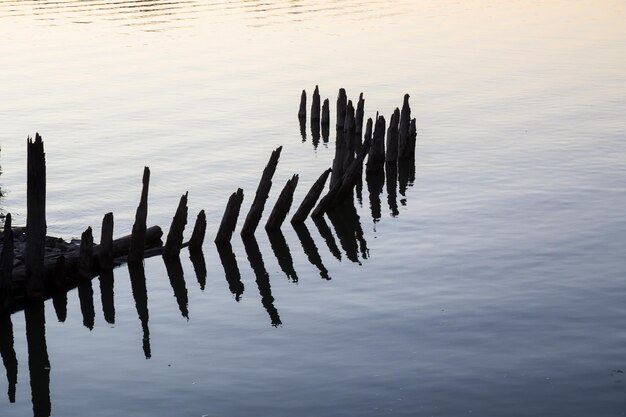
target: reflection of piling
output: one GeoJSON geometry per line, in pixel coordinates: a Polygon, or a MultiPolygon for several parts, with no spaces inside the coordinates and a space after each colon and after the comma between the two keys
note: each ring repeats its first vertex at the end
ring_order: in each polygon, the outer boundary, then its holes
{"type": "Polygon", "coordinates": [[[139,205],[136,211],[135,221],[133,226],[132,231],[128,260],[129,263],[142,261],[144,256],[144,250],[146,238],[146,224],[148,208],[148,192],[150,176],[150,171],[148,167],[144,168],[142,183],[142,191],[139,205]]]}
{"type": "Polygon", "coordinates": [[[205,212],[204,210],[201,210],[197,216],[189,243],[189,250],[201,250],[204,240],[206,232],[206,228],[207,224],[205,212]]]}
{"type": "Polygon", "coordinates": [[[295,283],[299,281],[293,265],[293,260],[288,246],[281,229],[271,231],[267,231],[271,247],[278,261],[281,270],[287,275],[288,279],[295,283]]]}
{"type": "Polygon", "coordinates": [[[15,398],[18,370],[18,364],[16,354],[14,347],[14,338],[12,321],[10,314],[2,314],[0,317],[0,355],[6,370],[9,403],[15,403],[15,398]]]}
{"type": "Polygon", "coordinates": [[[51,415],[50,389],[50,364],[47,349],[45,330],[45,311],[43,302],[35,302],[26,304],[24,311],[25,312],[26,334],[28,349],[28,361],[30,378],[30,382],[34,416],[42,416],[47,417],[51,415]]]}
{"type": "Polygon", "coordinates": [[[400,112],[398,108],[396,108],[391,118],[387,133],[386,153],[385,158],[385,162],[388,164],[396,164],[398,157],[398,146],[399,126],[400,112]]]}
{"type": "Polygon", "coordinates": [[[234,252],[230,243],[228,241],[223,243],[217,243],[216,245],[221,262],[225,272],[225,276],[231,292],[235,297],[235,301],[239,302],[245,288],[243,283],[241,281],[241,277],[234,252]]]}
{"type": "Polygon", "coordinates": [[[149,319],[148,303],[146,283],[145,273],[143,263],[129,263],[128,266],[131,283],[131,288],[136,308],[141,324],[143,332],[143,349],[146,359],[151,358],[150,335],[148,323],[149,319]]]}
{"type": "Polygon", "coordinates": [[[280,317],[277,310],[274,305],[274,299],[271,292],[271,288],[268,274],[265,268],[260,250],[259,249],[258,244],[254,236],[244,237],[243,241],[246,253],[251,266],[255,274],[257,284],[261,298],[262,304],[270,317],[273,326],[277,326],[282,324],[280,317]]]}
{"type": "Polygon", "coordinates": [[[206,285],[206,281],[207,271],[205,258],[202,250],[197,248],[193,248],[189,248],[190,259],[199,284],[202,291],[204,291],[206,285]]]}
{"type": "Polygon", "coordinates": [[[325,220],[323,216],[321,217],[317,217],[313,219],[314,223],[316,226],[320,234],[326,243],[331,253],[339,260],[342,258],[341,253],[337,245],[331,230],[325,220]]]}
{"type": "Polygon", "coordinates": [[[237,220],[239,215],[244,196],[241,187],[235,193],[231,194],[221,221],[219,229],[215,239],[216,243],[220,242],[222,243],[230,241],[236,227],[237,220]]]}
{"type": "Polygon", "coordinates": [[[325,126],[328,127],[330,123],[330,114],[329,103],[329,99],[325,99],[322,106],[322,111],[321,124],[323,128],[325,126]]]}
{"type": "Polygon", "coordinates": [[[241,232],[241,236],[250,236],[254,234],[262,215],[272,184],[272,178],[275,172],[282,148],[282,145],[272,152],[270,159],[264,170],[256,192],[255,197],[249,212],[244,222],[241,232]]]}
{"type": "Polygon", "coordinates": [[[26,289],[28,297],[37,298],[42,297],[44,292],[44,281],[45,275],[44,264],[46,229],[46,166],[43,142],[40,135],[36,134],[34,141],[29,137],[27,141],[27,206],[26,257],[25,261],[26,269],[26,289]]]}
{"type": "Polygon", "coordinates": [[[115,322],[114,291],[114,275],[112,269],[108,269],[101,272],[99,279],[99,283],[101,295],[101,301],[103,310],[104,318],[107,323],[114,324],[115,322]]]}
{"type": "Polygon", "coordinates": [[[413,159],[415,158],[416,142],[417,135],[416,126],[416,120],[417,119],[413,118],[410,125],[409,130],[409,137],[410,151],[410,155],[413,159]]]}
{"type": "Polygon", "coordinates": [[[402,108],[399,123],[398,152],[398,159],[400,160],[410,158],[412,155],[412,149],[410,136],[409,131],[410,131],[411,117],[411,111],[409,103],[409,94],[405,94],[402,108]]]}
{"type": "Polygon", "coordinates": [[[59,322],[65,322],[67,315],[67,293],[65,290],[61,290],[54,293],[53,298],[53,305],[57,318],[59,322]]]}
{"type": "Polygon", "coordinates": [[[372,218],[375,223],[379,221],[381,217],[381,201],[380,196],[382,193],[385,181],[385,175],[384,170],[378,170],[374,171],[366,172],[366,179],[369,196],[370,206],[372,218]]]}
{"type": "Polygon", "coordinates": [[[164,257],[163,258],[172,289],[182,316],[189,319],[188,302],[188,292],[186,287],[182,265],[178,256],[174,257],[164,257]]]}
{"type": "Polygon", "coordinates": [[[408,186],[412,186],[415,179],[415,161],[412,157],[407,159],[399,160],[398,165],[398,178],[399,192],[404,198],[406,195],[406,191],[408,186]]]}
{"type": "Polygon", "coordinates": [[[306,143],[306,118],[302,117],[303,118],[299,118],[299,122],[300,132],[303,144],[305,141],[306,143]]]}
{"type": "Polygon", "coordinates": [[[293,202],[293,197],[299,178],[296,173],[292,178],[287,181],[277,200],[273,209],[270,214],[265,226],[265,230],[275,230],[280,229],[290,209],[293,202]]]}
{"type": "Polygon", "coordinates": [[[89,330],[93,330],[95,322],[95,310],[93,296],[93,289],[91,280],[87,280],[78,284],[78,293],[80,304],[81,313],[83,318],[83,325],[89,329],[89,330]]]}
{"type": "Polygon", "coordinates": [[[305,197],[294,215],[291,220],[291,224],[296,224],[304,222],[315,205],[325,186],[327,180],[331,172],[331,168],[329,168],[321,174],[321,175],[318,179],[313,185],[305,197]]]}
{"type": "Polygon", "coordinates": [[[301,119],[306,118],[306,105],[307,99],[305,90],[303,90],[301,96],[300,104],[299,108],[298,117],[301,119]]]}
{"type": "Polygon", "coordinates": [[[388,202],[391,213],[394,218],[399,214],[397,200],[397,184],[398,168],[396,163],[386,163],[385,165],[387,194],[388,202]]]}
{"type": "Polygon", "coordinates": [[[317,149],[318,145],[319,145],[321,132],[320,129],[320,121],[318,118],[317,120],[313,120],[311,121],[311,125],[312,143],[314,147],[314,149],[317,149]]]}
{"type": "Polygon", "coordinates": [[[317,267],[320,272],[320,274],[323,279],[330,280],[330,276],[328,275],[328,271],[325,267],[320,256],[318,249],[313,240],[308,229],[304,223],[302,223],[293,225],[304,252],[305,252],[310,263],[317,267]]]}
{"type": "Polygon", "coordinates": [[[183,233],[187,222],[188,210],[187,206],[188,196],[188,191],[185,194],[181,196],[179,203],[171,224],[163,251],[163,257],[178,257],[183,243],[183,233]]]}
{"type": "Polygon", "coordinates": [[[3,245],[0,254],[0,311],[8,311],[12,304],[13,292],[13,280],[12,276],[14,259],[15,258],[14,247],[14,239],[12,225],[11,214],[9,212],[5,218],[3,237],[3,245]]]}

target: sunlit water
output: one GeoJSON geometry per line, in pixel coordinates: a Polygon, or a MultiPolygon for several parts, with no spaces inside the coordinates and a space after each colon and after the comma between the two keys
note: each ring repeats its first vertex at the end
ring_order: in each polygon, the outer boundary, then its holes
{"type": "Polygon", "coordinates": [[[18,367],[15,403],[10,403],[8,378],[0,378],[0,416],[23,416],[47,413],[47,388],[53,416],[342,416],[423,415],[618,416],[626,414],[626,217],[626,50],[626,5],[620,1],[468,1],[152,1],[0,1],[0,124],[2,212],[12,212],[15,224],[25,224],[26,136],[39,132],[45,140],[48,172],[48,232],[69,239],[93,225],[97,237],[103,213],[114,211],[117,237],[130,232],[139,196],[143,166],[152,168],[148,223],[168,228],[180,195],[189,190],[190,221],[205,208],[209,226],[205,244],[206,284],[199,283],[186,249],[180,258],[183,276],[159,257],[145,261],[146,290],[132,287],[127,266],[114,270],[114,324],[111,323],[110,294],[93,281],[94,320],[89,309],[89,289],[75,290],[68,294],[66,321],[59,322],[51,300],[45,304],[45,337],[50,366],[49,381],[42,377],[42,334],[32,330],[34,381],[32,392],[24,312],[11,316],[18,367]],[[379,217],[366,184],[350,221],[326,218],[326,228],[307,220],[305,231],[282,226],[287,250],[260,229],[256,233],[258,248],[233,237],[233,256],[220,256],[212,242],[229,194],[242,186],[245,215],[272,148],[284,146],[267,211],[292,173],[300,174],[296,205],[322,171],[331,165],[335,138],[314,148],[309,125],[303,142],[296,116],[301,89],[311,94],[315,84],[331,103],[332,124],[338,87],[345,87],[352,101],[364,92],[366,116],[389,115],[408,92],[419,129],[414,183],[395,192],[393,181],[383,187],[379,217]],[[291,255],[297,282],[285,274],[274,252],[291,255]]]}

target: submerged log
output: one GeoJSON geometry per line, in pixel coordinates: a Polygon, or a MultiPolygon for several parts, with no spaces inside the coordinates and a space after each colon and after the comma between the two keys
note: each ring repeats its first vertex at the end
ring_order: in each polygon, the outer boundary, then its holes
{"type": "Polygon", "coordinates": [[[385,127],[386,123],[384,118],[382,115],[376,118],[372,141],[366,166],[366,172],[373,172],[380,171],[383,169],[385,161],[385,127]]]}
{"type": "Polygon", "coordinates": [[[299,108],[298,117],[302,119],[306,118],[306,103],[307,99],[305,90],[303,90],[301,96],[300,106],[299,108]]]}
{"type": "Polygon", "coordinates": [[[214,241],[217,243],[221,243],[230,242],[232,235],[234,232],[242,203],[244,198],[243,191],[240,187],[236,192],[231,195],[227,204],[218,232],[214,241]]]}
{"type": "Polygon", "coordinates": [[[322,111],[321,124],[323,127],[327,127],[330,123],[330,114],[329,103],[329,99],[325,99],[322,106],[322,111]]]}
{"type": "Polygon", "coordinates": [[[312,101],[311,112],[311,122],[319,121],[320,119],[320,98],[319,89],[317,85],[316,86],[313,95],[312,101]]]}
{"type": "Polygon", "coordinates": [[[183,244],[183,233],[187,222],[188,210],[187,206],[188,196],[188,192],[181,196],[179,203],[171,224],[163,251],[163,257],[175,257],[179,255],[183,244]]]}
{"type": "Polygon", "coordinates": [[[27,296],[35,298],[39,298],[43,295],[45,270],[43,266],[44,262],[46,230],[46,166],[43,142],[41,136],[37,133],[34,140],[27,138],[27,207],[26,264],[26,282],[27,296]]]}
{"type": "Polygon", "coordinates": [[[191,237],[189,241],[189,250],[201,249],[205,238],[207,222],[206,219],[205,211],[201,210],[198,215],[192,233],[191,237]]]}
{"type": "Polygon", "coordinates": [[[128,262],[138,262],[143,260],[144,256],[144,250],[146,239],[146,226],[148,206],[148,192],[150,176],[150,172],[149,167],[145,166],[144,169],[142,181],[142,191],[139,205],[136,212],[135,221],[132,230],[132,236],[128,256],[128,262]]]}
{"type": "Polygon", "coordinates": [[[113,238],[114,220],[113,213],[109,212],[103,217],[101,235],[99,253],[99,264],[102,269],[109,269],[113,267],[113,238]]]}
{"type": "Polygon", "coordinates": [[[12,275],[13,271],[13,265],[15,257],[11,214],[9,212],[5,218],[3,241],[3,245],[0,254],[0,311],[8,309],[12,303],[13,291],[13,279],[12,275]]]}
{"type": "Polygon", "coordinates": [[[82,233],[80,246],[79,251],[79,256],[78,271],[80,280],[88,280],[92,276],[93,270],[93,247],[94,249],[92,230],[90,226],[82,233]]]}
{"type": "Polygon", "coordinates": [[[386,163],[395,164],[398,158],[398,144],[399,126],[400,112],[398,108],[396,108],[391,118],[387,133],[387,140],[385,160],[386,163]]]}
{"type": "Polygon", "coordinates": [[[340,87],[337,100],[337,120],[336,125],[337,129],[343,130],[346,112],[347,104],[347,99],[346,90],[340,87]]]}
{"type": "Polygon", "coordinates": [[[299,178],[296,173],[292,178],[288,180],[280,194],[264,228],[269,231],[280,229],[290,209],[293,202],[293,197],[299,178]]]}
{"type": "Polygon", "coordinates": [[[409,94],[405,94],[399,122],[398,156],[398,159],[406,159],[411,157],[410,129],[411,119],[411,111],[409,103],[409,94]]]}
{"type": "Polygon", "coordinates": [[[262,215],[272,184],[272,178],[275,172],[282,149],[282,145],[272,152],[269,161],[264,170],[256,192],[254,200],[245,221],[241,231],[241,236],[250,236],[254,234],[262,215]]]}
{"type": "Polygon", "coordinates": [[[311,188],[305,197],[291,220],[292,225],[300,224],[304,222],[315,205],[324,188],[330,173],[333,169],[329,168],[321,174],[321,175],[311,188]]]}

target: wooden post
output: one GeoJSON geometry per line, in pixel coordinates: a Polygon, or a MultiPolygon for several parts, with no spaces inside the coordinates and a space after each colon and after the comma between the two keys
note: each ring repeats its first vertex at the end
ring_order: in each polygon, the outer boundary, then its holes
{"type": "Polygon", "coordinates": [[[282,148],[282,145],[272,152],[270,159],[264,170],[259,184],[256,193],[253,203],[243,225],[241,232],[241,236],[250,236],[254,234],[262,215],[272,184],[272,178],[275,172],[282,148]]]}
{"type": "Polygon", "coordinates": [[[324,188],[330,173],[333,169],[329,168],[321,174],[321,175],[311,188],[305,197],[297,210],[291,220],[292,225],[300,224],[304,222],[315,205],[324,188]]]}
{"type": "Polygon", "coordinates": [[[180,197],[179,203],[171,224],[164,248],[163,255],[165,257],[175,257],[179,255],[183,242],[183,232],[187,223],[188,209],[187,205],[188,197],[188,191],[180,197]]]}
{"type": "Polygon", "coordinates": [[[313,95],[312,101],[311,112],[311,121],[312,123],[320,120],[320,98],[319,89],[317,85],[316,86],[313,95]]]}
{"type": "Polygon", "coordinates": [[[205,211],[201,210],[197,217],[191,237],[189,241],[189,246],[190,250],[197,249],[201,249],[202,247],[205,236],[207,223],[206,218],[205,211]]]}
{"type": "Polygon", "coordinates": [[[145,166],[144,169],[142,183],[142,190],[140,202],[136,212],[135,221],[132,231],[128,260],[129,263],[139,262],[143,260],[144,254],[144,249],[146,237],[146,225],[148,206],[148,194],[150,175],[149,167],[145,166]]]}
{"type": "Polygon", "coordinates": [[[346,109],[343,131],[343,138],[345,146],[343,156],[343,170],[344,173],[354,159],[354,157],[356,147],[355,128],[355,110],[352,101],[348,101],[346,109]]]}
{"type": "Polygon", "coordinates": [[[114,220],[113,213],[109,212],[103,217],[101,234],[100,245],[98,249],[99,263],[101,269],[106,270],[113,268],[113,240],[114,220]]]}
{"type": "Polygon", "coordinates": [[[44,291],[44,269],[45,241],[47,228],[46,221],[46,168],[44,146],[41,136],[37,133],[34,141],[28,136],[27,143],[27,216],[26,239],[26,285],[27,295],[32,298],[40,298],[44,291]]]}
{"type": "Polygon", "coordinates": [[[306,96],[306,92],[307,91],[303,90],[301,96],[300,106],[299,108],[298,117],[302,119],[306,118],[306,102],[307,100],[306,96]]]}
{"type": "Polygon", "coordinates": [[[359,139],[359,143],[362,134],[362,130],[364,117],[364,102],[363,93],[360,93],[355,115],[355,119],[356,125],[355,130],[356,134],[359,139]]]}
{"type": "Polygon", "coordinates": [[[410,128],[411,120],[411,111],[409,103],[409,94],[405,94],[399,122],[399,129],[398,152],[398,159],[405,159],[410,158],[412,154],[411,151],[410,128]]]}
{"type": "Polygon", "coordinates": [[[413,118],[410,125],[409,130],[409,134],[410,152],[410,156],[414,158],[415,158],[416,142],[417,135],[416,128],[416,120],[417,119],[413,118]]]}
{"type": "Polygon", "coordinates": [[[227,204],[219,229],[215,239],[215,243],[221,243],[230,242],[233,233],[235,229],[241,206],[244,196],[243,191],[240,187],[236,192],[231,195],[227,204]]]}
{"type": "Polygon", "coordinates": [[[330,122],[330,114],[329,103],[329,99],[325,99],[322,106],[322,110],[321,125],[324,126],[329,126],[330,122]]]}
{"type": "Polygon", "coordinates": [[[92,230],[90,226],[82,233],[79,254],[79,264],[78,268],[79,272],[79,279],[84,280],[90,279],[92,274],[93,268],[93,239],[92,230]]]}
{"type": "Polygon", "coordinates": [[[368,161],[366,167],[366,172],[373,172],[383,170],[385,159],[385,127],[386,123],[384,118],[382,115],[376,118],[375,126],[373,134],[372,145],[369,152],[368,161]]]}
{"type": "Polygon", "coordinates": [[[12,303],[13,293],[13,281],[12,277],[14,258],[15,258],[14,247],[14,238],[12,228],[11,214],[9,212],[5,218],[2,250],[0,254],[0,314],[10,309],[12,303]]]}
{"type": "Polygon", "coordinates": [[[389,164],[396,164],[398,157],[398,142],[399,128],[400,110],[396,108],[391,118],[387,133],[387,142],[386,149],[385,162],[389,164]]]}
{"type": "Polygon", "coordinates": [[[280,229],[291,207],[293,201],[293,197],[299,178],[296,173],[292,178],[287,181],[277,200],[265,226],[265,229],[269,231],[272,230],[280,229]]]}
{"type": "Polygon", "coordinates": [[[340,88],[338,95],[337,102],[337,120],[336,125],[337,129],[343,130],[344,124],[347,105],[347,97],[346,92],[344,88],[340,88]]]}

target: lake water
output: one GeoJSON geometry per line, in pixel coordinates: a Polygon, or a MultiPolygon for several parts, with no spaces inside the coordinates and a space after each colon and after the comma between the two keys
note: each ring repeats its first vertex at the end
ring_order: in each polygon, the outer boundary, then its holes
{"type": "Polygon", "coordinates": [[[48,160],[48,233],[70,239],[91,225],[98,237],[103,213],[114,211],[116,237],[130,233],[139,196],[143,166],[151,167],[148,223],[161,225],[166,232],[181,194],[189,190],[190,223],[201,208],[207,212],[206,283],[184,249],[180,262],[166,266],[160,257],[147,259],[144,271],[116,268],[113,275],[68,293],[65,320],[62,299],[1,320],[6,379],[0,367],[0,416],[79,416],[626,416],[626,24],[626,4],[622,1],[505,1],[251,0],[247,1],[1,0],[0,5],[0,210],[14,214],[14,224],[25,224],[26,136],[42,134],[48,160]],[[261,173],[273,148],[284,146],[265,217],[286,180],[298,172],[297,204],[334,156],[334,136],[314,147],[309,125],[303,141],[296,115],[302,88],[311,95],[315,84],[330,102],[332,125],[338,88],[345,87],[352,101],[364,92],[366,119],[380,111],[387,119],[408,92],[419,130],[414,180],[407,165],[400,169],[400,185],[390,169],[380,196],[365,184],[355,210],[297,230],[285,223],[283,241],[258,229],[255,242],[244,245],[237,232],[231,252],[219,253],[212,241],[230,193],[242,186],[245,194],[242,216],[247,213],[261,173]],[[16,371],[15,403],[10,397],[16,371]]]}

